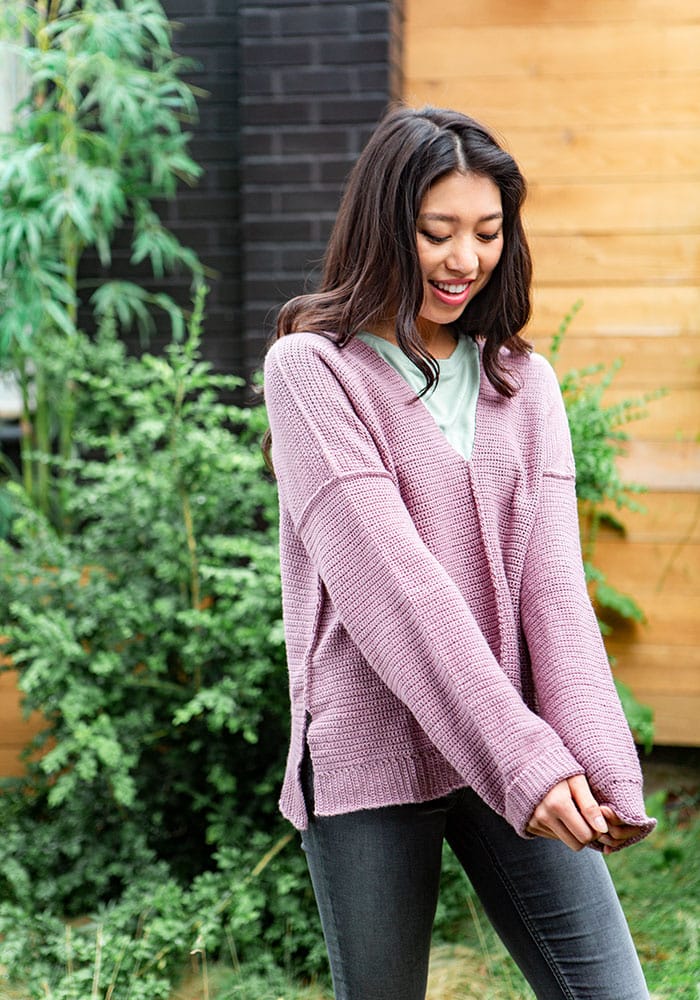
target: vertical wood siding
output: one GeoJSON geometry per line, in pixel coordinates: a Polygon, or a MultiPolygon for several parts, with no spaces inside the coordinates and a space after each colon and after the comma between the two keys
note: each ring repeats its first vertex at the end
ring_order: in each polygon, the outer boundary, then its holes
{"type": "Polygon", "coordinates": [[[559,366],[561,370],[621,358],[624,363],[607,398],[612,401],[664,386],[669,395],[650,405],[648,418],[629,427],[631,442],[623,467],[626,478],[649,485],[644,514],[625,514],[626,540],[607,533],[597,545],[596,560],[613,584],[635,595],[647,614],[647,624],[618,630],[607,645],[617,661],[615,673],[655,710],[658,743],[700,744],[700,345],[700,21],[695,0],[590,0],[582,5],[563,0],[441,0],[405,0],[404,99],[413,106],[429,103],[456,107],[479,118],[495,130],[520,163],[530,183],[526,222],[535,261],[535,301],[528,335],[543,352],[564,314],[580,299],[584,302],[568,333],[559,366]]]}
{"type": "MultiPolygon", "coordinates": [[[[41,719],[35,715],[27,719],[22,713],[20,692],[17,683],[17,673],[11,670],[0,674],[0,776],[5,777],[19,776],[25,770],[20,755],[22,750],[39,730],[41,725],[41,719]]],[[[2,656],[3,637],[0,635],[0,664],[7,666],[11,665],[9,658],[2,656]]]]}

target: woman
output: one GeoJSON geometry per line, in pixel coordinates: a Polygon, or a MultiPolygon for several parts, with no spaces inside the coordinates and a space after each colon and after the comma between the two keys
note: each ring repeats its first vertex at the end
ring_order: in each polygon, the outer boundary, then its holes
{"type": "Polygon", "coordinates": [[[602,856],[645,837],[655,823],[645,815],[638,758],[616,694],[582,572],[569,432],[556,377],[519,335],[529,316],[530,258],[520,216],[526,186],[515,162],[476,121],[454,111],[398,108],[382,120],[351,175],[328,247],[320,292],[291,300],[280,313],[278,338],[266,357],[265,387],[280,502],[282,579],[292,710],[292,738],[280,809],[301,832],[325,934],[337,1000],[422,1000],[425,994],[430,936],[437,898],[442,841],[447,838],[498,931],[540,999],[638,1000],[649,995],[602,856]]]}

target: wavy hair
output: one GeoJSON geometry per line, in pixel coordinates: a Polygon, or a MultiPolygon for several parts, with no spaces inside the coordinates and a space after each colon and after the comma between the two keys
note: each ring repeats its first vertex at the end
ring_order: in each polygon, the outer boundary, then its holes
{"type": "Polygon", "coordinates": [[[438,365],[422,341],[415,324],[423,302],[423,286],[416,239],[416,223],[423,200],[430,187],[451,172],[472,173],[490,178],[500,190],[503,214],[503,252],[487,284],[466,307],[452,328],[456,334],[483,339],[483,364],[488,379],[499,393],[510,398],[518,389],[509,376],[501,348],[523,355],[531,346],[519,336],[530,315],[531,258],[521,219],[521,209],[526,193],[526,183],[514,159],[482,124],[462,113],[428,106],[418,109],[400,106],[392,108],[377,126],[349,177],[326,251],[321,281],[317,292],[297,296],[285,304],[278,315],[276,339],[302,330],[319,333],[343,346],[359,332],[395,315],[396,342],[426,378],[426,392],[439,377],[438,365]]]}

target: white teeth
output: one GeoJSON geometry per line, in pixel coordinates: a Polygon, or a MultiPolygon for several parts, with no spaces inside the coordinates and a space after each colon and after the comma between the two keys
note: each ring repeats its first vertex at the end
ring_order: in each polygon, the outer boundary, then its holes
{"type": "Polygon", "coordinates": [[[466,284],[450,284],[436,281],[432,283],[439,289],[452,294],[461,294],[467,289],[468,285],[466,284]]]}

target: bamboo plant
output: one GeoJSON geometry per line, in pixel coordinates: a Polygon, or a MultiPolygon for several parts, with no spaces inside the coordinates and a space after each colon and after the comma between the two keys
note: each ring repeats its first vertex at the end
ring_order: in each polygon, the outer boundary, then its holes
{"type": "Polygon", "coordinates": [[[183,328],[183,313],[171,297],[132,280],[84,279],[80,268],[86,253],[96,256],[103,272],[110,267],[115,240],[127,240],[133,268],[147,265],[154,279],[185,268],[197,283],[203,272],[198,257],[167,229],[159,216],[158,203],[173,197],[179,182],[194,183],[201,171],[188,153],[189,134],[183,128],[196,118],[195,92],[181,77],[189,65],[172,50],[172,28],[158,0],[39,0],[35,3],[7,0],[0,8],[0,47],[16,54],[26,66],[28,93],[15,110],[10,130],[0,137],[0,367],[15,369],[22,390],[21,463],[24,486],[39,508],[52,515],[59,527],[63,518],[59,467],[70,459],[74,414],[69,362],[83,333],[79,320],[93,332],[103,323],[127,329],[135,324],[144,335],[153,327],[153,311],[164,310],[177,337],[183,328]],[[57,475],[52,474],[51,454],[56,457],[57,475]]]}

